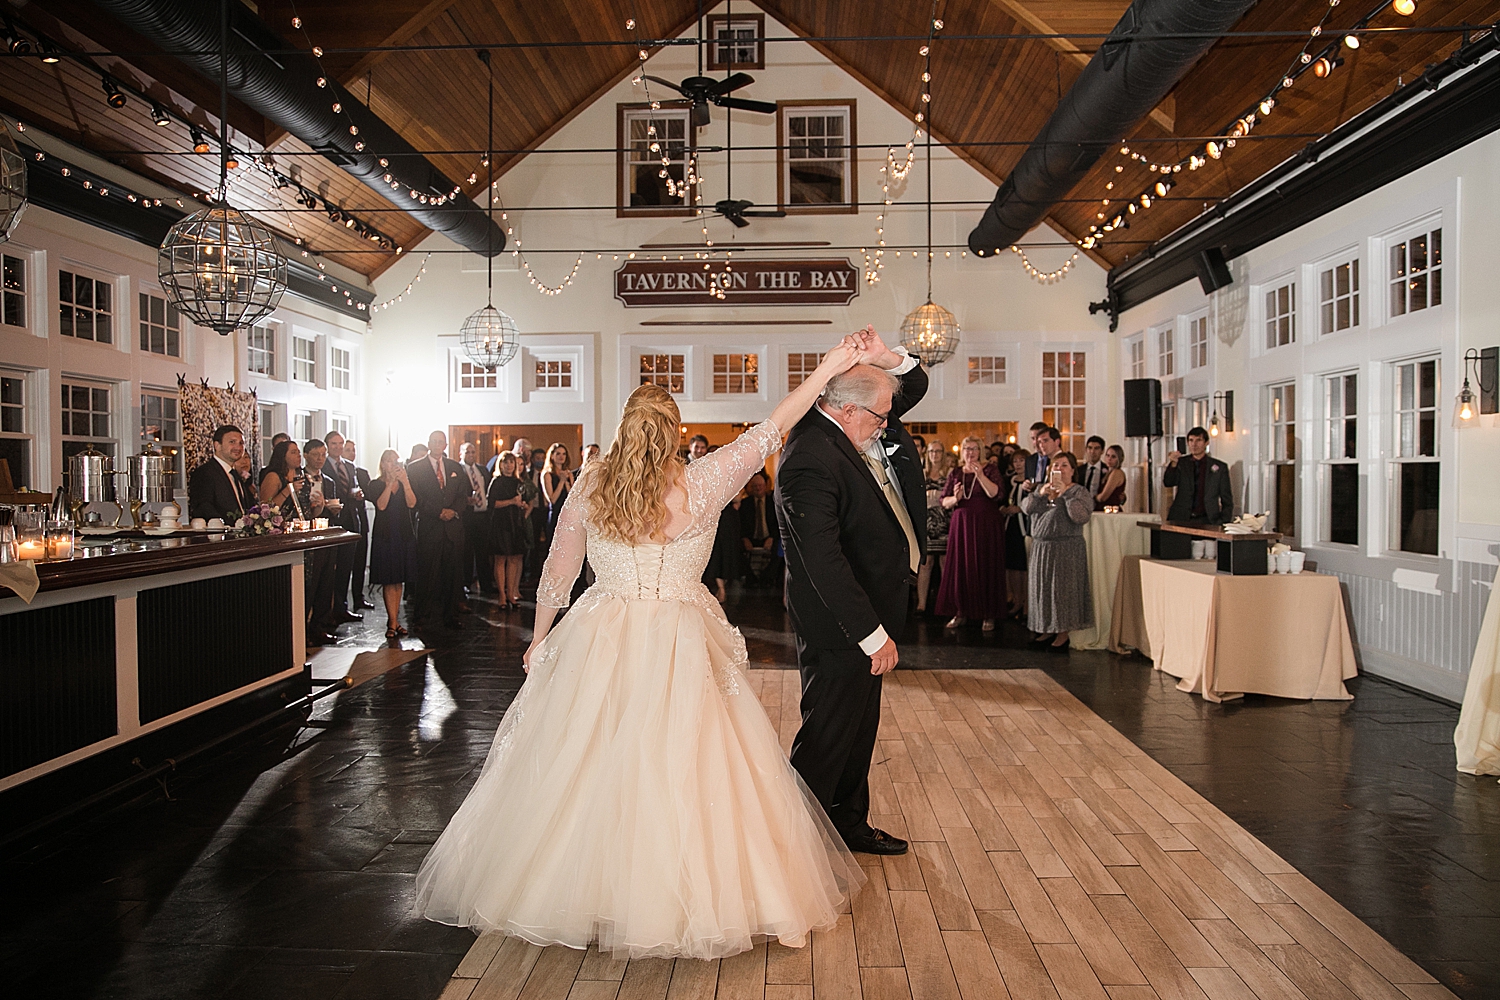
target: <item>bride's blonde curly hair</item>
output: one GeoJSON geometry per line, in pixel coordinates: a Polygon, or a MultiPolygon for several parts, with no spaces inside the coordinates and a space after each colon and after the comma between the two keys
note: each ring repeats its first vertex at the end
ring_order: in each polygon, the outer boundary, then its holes
{"type": "Polygon", "coordinates": [[[660,539],[669,514],[663,497],[668,487],[682,475],[684,464],[678,452],[680,412],[670,393],[658,385],[648,384],[638,387],[627,399],[615,439],[603,459],[587,466],[592,486],[590,505],[591,520],[602,535],[625,543],[647,536],[660,539]]]}

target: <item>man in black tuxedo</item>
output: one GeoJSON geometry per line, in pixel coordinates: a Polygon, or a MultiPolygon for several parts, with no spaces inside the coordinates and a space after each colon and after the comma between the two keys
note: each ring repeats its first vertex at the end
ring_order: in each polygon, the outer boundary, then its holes
{"type": "Polygon", "coordinates": [[[1085,445],[1085,452],[1074,474],[1074,483],[1085,486],[1089,491],[1091,496],[1097,497],[1108,475],[1108,468],[1103,461],[1103,454],[1107,444],[1102,437],[1095,435],[1087,438],[1085,445]]]}
{"type": "Polygon", "coordinates": [[[741,545],[747,579],[756,584],[780,584],[783,573],[783,561],[775,552],[776,545],[780,540],[774,497],[770,495],[769,483],[764,472],[755,472],[747,483],[747,497],[741,502],[738,512],[741,545]]]}
{"type": "MultiPolygon", "coordinates": [[[[311,551],[305,564],[307,572],[305,590],[310,613],[307,645],[312,646],[329,645],[336,641],[337,627],[344,622],[336,612],[336,600],[339,558],[352,544],[329,549],[325,547],[311,551]]],[[[327,516],[331,525],[336,525],[343,509],[332,505],[339,504],[336,483],[327,467],[328,449],[325,442],[315,438],[307,441],[302,450],[305,473],[308,483],[309,516],[327,516]]]]}
{"type": "MultiPolygon", "coordinates": [[[[363,506],[362,496],[352,466],[343,460],[344,437],[338,431],[330,431],[324,438],[328,456],[324,467],[325,478],[333,484],[334,492],[327,495],[338,502],[339,508],[330,515],[330,524],[358,534],[360,529],[358,508],[363,506]]],[[[335,625],[362,620],[362,614],[350,610],[349,593],[357,552],[357,543],[337,547],[335,584],[332,620],[335,625]]]]}
{"type": "Polygon", "coordinates": [[[456,630],[462,627],[458,614],[460,599],[464,534],[461,513],[467,506],[472,487],[460,464],[446,458],[447,438],[443,431],[433,431],[428,438],[428,454],[407,464],[408,477],[416,500],[417,529],[418,585],[416,616],[419,628],[430,631],[442,626],[456,630]]]}
{"type": "Polygon", "coordinates": [[[376,606],[365,598],[365,585],[368,555],[369,522],[367,500],[371,479],[368,470],[357,465],[356,442],[346,438],[343,449],[343,461],[352,473],[356,484],[355,505],[359,525],[360,541],[356,544],[351,588],[350,606],[361,609],[372,609],[376,606]]]}
{"type": "Polygon", "coordinates": [[[1186,440],[1189,454],[1185,456],[1174,450],[1167,455],[1167,466],[1163,473],[1163,486],[1177,488],[1167,518],[1167,522],[1186,524],[1221,524],[1233,519],[1233,499],[1227,463],[1207,455],[1208,433],[1203,427],[1194,427],[1188,433],[1186,440]]]}
{"type": "Polygon", "coordinates": [[[188,503],[190,518],[221,519],[225,525],[232,526],[243,514],[248,498],[244,491],[244,482],[233,467],[244,456],[244,443],[242,431],[234,425],[223,425],[215,430],[212,437],[213,457],[193,470],[189,476],[188,503]]]}
{"type": "Polygon", "coordinates": [[[795,632],[802,681],[801,724],[790,758],[851,850],[877,854],[905,854],[907,842],[870,826],[868,772],[879,723],[881,680],[899,661],[894,638],[904,631],[918,565],[925,547],[925,501],[919,455],[900,419],[927,391],[929,377],[915,358],[887,348],[871,327],[858,333],[867,361],[830,381],[821,400],[792,430],[778,467],[776,498],[787,564],[787,601],[795,632]]]}
{"type": "Polygon", "coordinates": [[[1059,430],[1040,422],[1033,425],[1031,429],[1034,453],[1026,459],[1026,479],[1030,486],[1023,485],[1023,489],[1029,491],[1046,482],[1051,460],[1061,449],[1061,435],[1059,430]]]}

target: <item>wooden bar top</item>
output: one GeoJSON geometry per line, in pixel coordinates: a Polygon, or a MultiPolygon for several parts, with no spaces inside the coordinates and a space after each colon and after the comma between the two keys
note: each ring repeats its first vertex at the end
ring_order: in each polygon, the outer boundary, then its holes
{"type": "MultiPolygon", "coordinates": [[[[68,561],[36,563],[41,592],[180,571],[223,563],[353,543],[360,537],[341,528],[238,538],[223,534],[187,534],[171,536],[117,537],[77,536],[74,559],[68,561]]],[[[15,599],[14,593],[0,585],[0,599],[15,599]]]]}
{"type": "Polygon", "coordinates": [[[1272,532],[1246,533],[1229,533],[1222,530],[1206,527],[1174,524],[1165,522],[1139,521],[1138,525],[1146,528],[1221,540],[1252,539],[1278,540],[1283,537],[1280,533],[1272,532]]]}

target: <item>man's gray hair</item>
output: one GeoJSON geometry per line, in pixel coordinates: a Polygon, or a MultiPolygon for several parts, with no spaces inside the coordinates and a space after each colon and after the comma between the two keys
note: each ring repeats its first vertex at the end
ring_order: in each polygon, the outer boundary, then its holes
{"type": "Polygon", "coordinates": [[[825,388],[822,400],[829,409],[838,410],[849,404],[873,409],[875,404],[879,402],[882,390],[889,390],[893,395],[899,387],[900,381],[895,375],[870,365],[859,364],[830,379],[825,388]]]}

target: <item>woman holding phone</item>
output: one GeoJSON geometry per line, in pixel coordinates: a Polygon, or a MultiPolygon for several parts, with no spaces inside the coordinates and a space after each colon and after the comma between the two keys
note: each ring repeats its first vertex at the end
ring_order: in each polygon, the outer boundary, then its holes
{"type": "Polygon", "coordinates": [[[1062,451],[1052,457],[1046,482],[1021,500],[1020,507],[1029,518],[1033,541],[1029,570],[1029,625],[1035,634],[1033,643],[1048,643],[1049,652],[1067,653],[1070,631],[1094,626],[1094,619],[1083,530],[1094,509],[1094,498],[1086,487],[1073,482],[1077,461],[1070,452],[1062,451]]]}
{"type": "Polygon", "coordinates": [[[996,620],[1007,612],[1004,554],[1004,520],[999,509],[1001,475],[997,465],[985,464],[981,439],[972,436],[964,438],[960,446],[960,467],[949,473],[940,503],[951,512],[947,548],[937,604],[938,615],[953,615],[946,627],[956,629],[972,618],[981,618],[983,631],[994,631],[996,620]]]}

